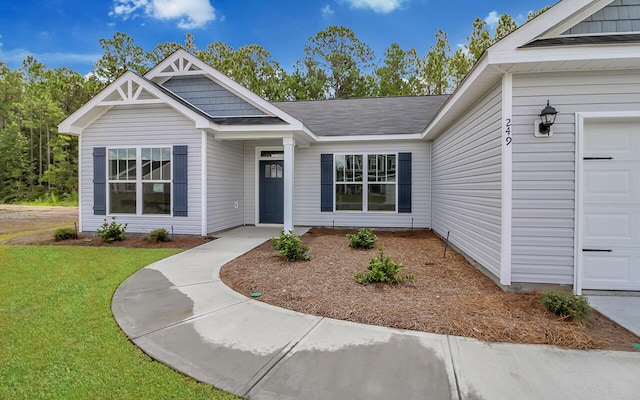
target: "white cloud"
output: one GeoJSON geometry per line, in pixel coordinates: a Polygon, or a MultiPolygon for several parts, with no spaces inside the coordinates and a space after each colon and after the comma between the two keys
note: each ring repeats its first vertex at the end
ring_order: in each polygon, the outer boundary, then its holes
{"type": "Polygon", "coordinates": [[[334,15],[335,13],[335,11],[331,8],[332,7],[328,4],[323,7],[320,10],[323,17],[324,18],[328,18],[334,15]]]}
{"type": "Polygon", "coordinates": [[[353,8],[358,9],[370,9],[377,13],[385,14],[394,11],[403,5],[407,0],[341,0],[347,3],[353,8]]]}
{"type": "Polygon", "coordinates": [[[489,13],[487,17],[485,17],[484,21],[490,29],[494,30],[497,27],[500,17],[497,12],[497,11],[494,10],[489,13]]]}
{"type": "Polygon", "coordinates": [[[132,19],[141,16],[149,17],[160,20],[178,20],[177,26],[182,29],[191,29],[204,27],[210,22],[216,20],[216,12],[209,0],[114,0],[112,11],[108,14],[113,17],[118,17],[124,20],[132,19]]]}

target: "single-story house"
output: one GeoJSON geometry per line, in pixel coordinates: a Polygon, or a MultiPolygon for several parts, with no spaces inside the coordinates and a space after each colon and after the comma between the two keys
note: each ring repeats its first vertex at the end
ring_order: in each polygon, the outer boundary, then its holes
{"type": "Polygon", "coordinates": [[[452,95],[269,103],[185,51],[177,51],[143,76],[128,71],[59,125],[60,132],[79,136],[80,229],[94,232],[107,217],[115,216],[134,233],[164,227],[177,234],[203,235],[241,225],[277,224],[288,230],[298,226],[429,228],[444,237],[504,287],[516,290],[542,284],[571,285],[578,294],[583,290],[640,291],[640,0],[564,0],[489,48],[452,95]],[[541,124],[540,115],[549,113],[554,125],[541,124]]]}

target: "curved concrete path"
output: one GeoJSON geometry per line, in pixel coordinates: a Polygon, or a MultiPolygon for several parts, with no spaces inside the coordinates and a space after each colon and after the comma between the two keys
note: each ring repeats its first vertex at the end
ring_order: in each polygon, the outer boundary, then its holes
{"type": "Polygon", "coordinates": [[[112,309],[118,324],[135,344],[152,357],[198,380],[250,399],[576,399],[637,399],[640,394],[640,352],[574,351],[535,345],[489,344],[472,339],[370,326],[297,313],[252,300],[233,291],[219,280],[219,270],[224,264],[278,234],[280,230],[271,228],[242,227],[223,233],[219,239],[152,264],[129,277],[114,293],[112,309]]]}

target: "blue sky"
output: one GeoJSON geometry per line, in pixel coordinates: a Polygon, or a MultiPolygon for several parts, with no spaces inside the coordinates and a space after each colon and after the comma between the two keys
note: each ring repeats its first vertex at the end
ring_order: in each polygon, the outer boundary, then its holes
{"type": "Polygon", "coordinates": [[[202,48],[215,41],[223,41],[234,47],[255,43],[264,46],[284,68],[291,71],[296,61],[302,57],[304,45],[308,38],[330,25],[344,25],[354,30],[358,38],[372,47],[378,60],[382,59],[385,50],[393,42],[399,43],[403,49],[415,47],[421,56],[427,52],[439,28],[448,33],[452,47],[464,43],[471,30],[471,24],[476,17],[484,18],[491,26],[496,20],[496,16],[506,12],[522,23],[527,13],[555,3],[555,0],[298,0],[29,0],[20,2],[13,0],[0,0],[0,59],[13,69],[18,68],[26,55],[32,55],[50,68],[65,66],[84,74],[88,73],[102,53],[98,38],[109,38],[119,30],[134,38],[136,44],[148,51],[161,42],[184,42],[185,33],[192,32],[197,45],[202,48]]]}

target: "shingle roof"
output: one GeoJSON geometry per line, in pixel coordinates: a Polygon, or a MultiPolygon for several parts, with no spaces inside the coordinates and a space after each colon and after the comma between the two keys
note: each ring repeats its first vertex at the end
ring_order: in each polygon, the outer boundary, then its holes
{"type": "Polygon", "coordinates": [[[640,42],[640,34],[616,34],[614,35],[580,36],[559,37],[544,39],[539,39],[524,45],[520,48],[545,47],[575,45],[621,44],[636,43],[640,42]]]}
{"type": "Polygon", "coordinates": [[[302,122],[315,134],[319,136],[361,135],[404,134],[421,133],[447,99],[448,95],[387,97],[371,98],[319,100],[307,101],[275,102],[273,104],[302,122]]]}

